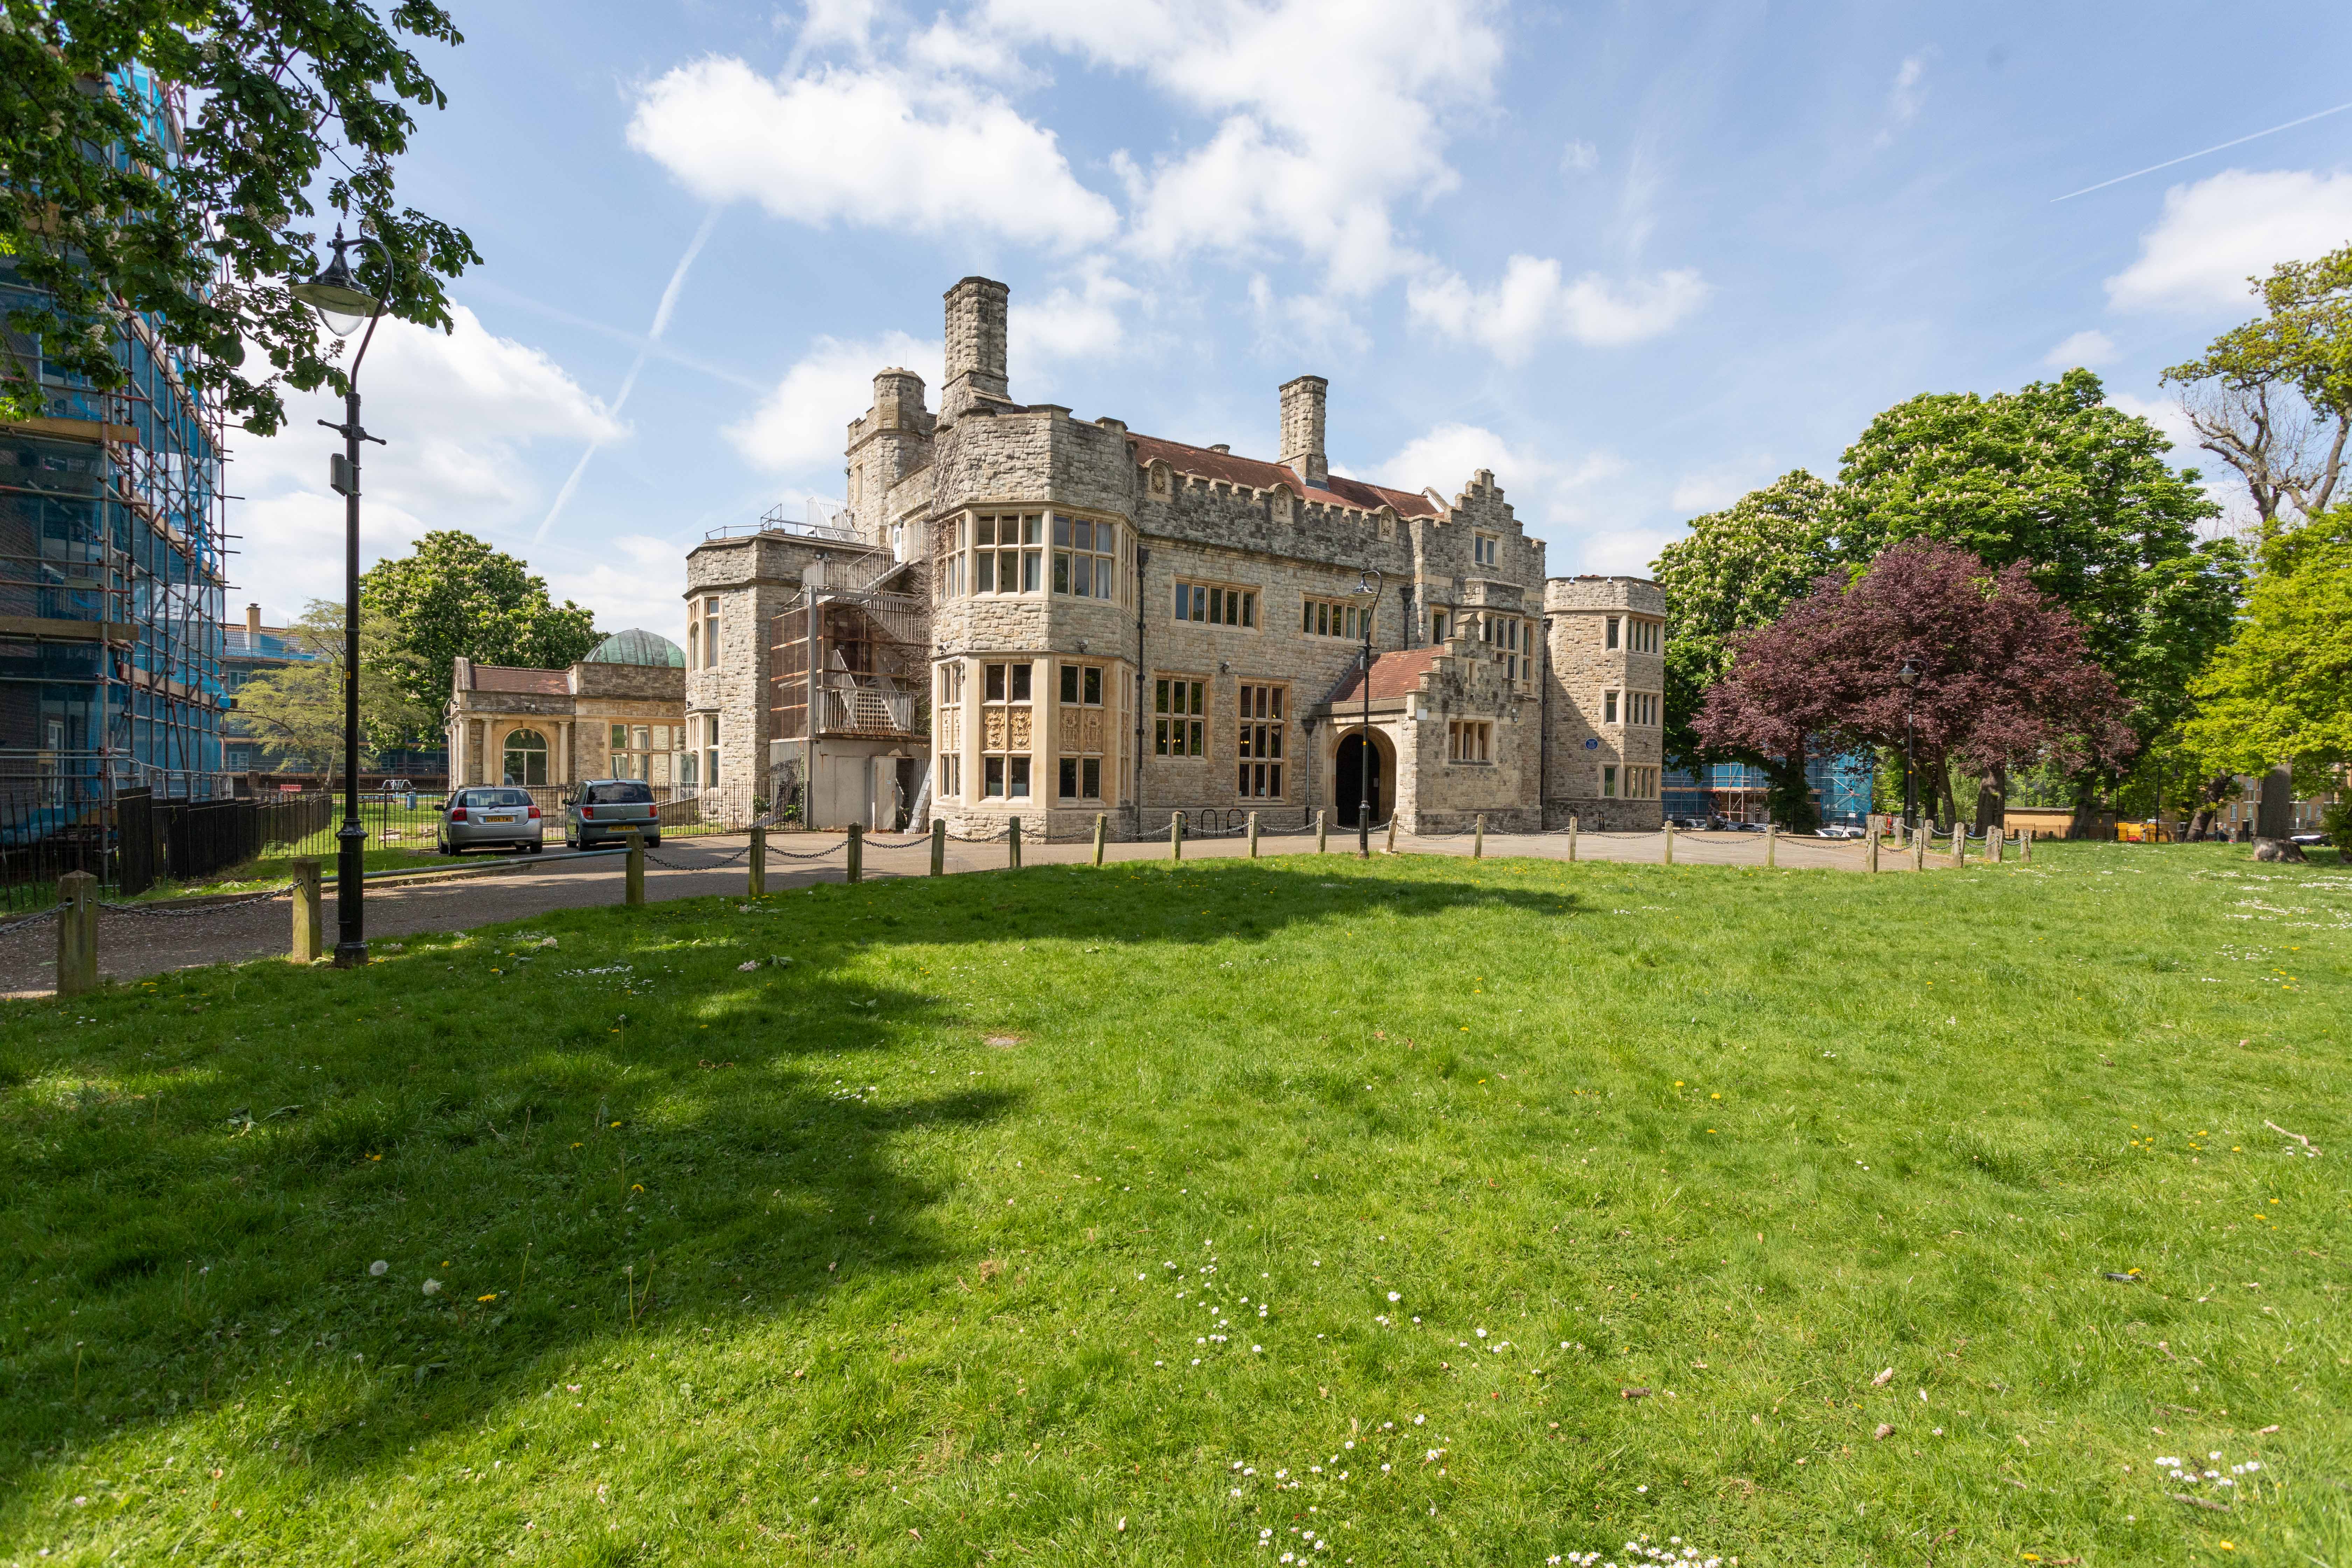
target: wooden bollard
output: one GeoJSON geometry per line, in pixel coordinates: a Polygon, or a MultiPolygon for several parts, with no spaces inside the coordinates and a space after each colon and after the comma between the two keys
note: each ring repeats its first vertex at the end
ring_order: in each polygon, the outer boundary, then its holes
{"type": "Polygon", "coordinates": [[[1775,868],[1777,865],[1777,823],[1767,822],[1765,833],[1766,868],[1775,868]]]}
{"type": "Polygon", "coordinates": [[[753,898],[764,897],[766,889],[766,826],[756,825],[750,829],[750,842],[747,856],[747,896],[753,898]]]}
{"type": "Polygon", "coordinates": [[[2000,864],[2003,860],[2005,829],[1997,824],[1988,828],[1986,838],[1987,858],[1994,864],[2000,864]]]}
{"type": "Polygon", "coordinates": [[[1008,868],[1016,869],[1022,867],[1022,825],[1020,817],[1014,816],[1008,819],[1008,868]]]}
{"type": "Polygon", "coordinates": [[[1171,813],[1169,830],[1171,861],[1181,861],[1185,820],[1182,812],[1171,813]]]}
{"type": "Polygon", "coordinates": [[[1662,864],[1668,865],[1674,864],[1674,849],[1675,830],[1673,823],[1669,818],[1664,825],[1662,864]]]}
{"type": "Polygon", "coordinates": [[[58,901],[56,992],[60,996],[75,995],[95,989],[99,983],[97,928],[98,879],[88,872],[75,871],[59,878],[58,888],[58,901]]]}
{"type": "Polygon", "coordinates": [[[314,857],[292,859],[289,864],[293,882],[289,962],[299,964],[314,963],[322,954],[321,865],[314,857]]]}
{"type": "Polygon", "coordinates": [[[1317,853],[1321,854],[1328,852],[1328,823],[1326,812],[1318,810],[1316,816],[1316,827],[1317,853]]]}
{"type": "Polygon", "coordinates": [[[1950,865],[1954,868],[1959,868],[1964,864],[1967,832],[1965,824],[1956,821],[1952,829],[1950,854],[1950,865]]]}
{"type": "Polygon", "coordinates": [[[1248,858],[1259,858],[1260,817],[1258,812],[1251,811],[1247,816],[1248,858]]]}
{"type": "Polygon", "coordinates": [[[1483,851],[1485,833],[1485,814],[1478,814],[1474,816],[1474,835],[1473,859],[1483,858],[1483,851]]]}
{"type": "Polygon", "coordinates": [[[1398,816],[1393,807],[1387,827],[1385,851],[1392,856],[1395,852],[1398,816]]]}
{"type": "Polygon", "coordinates": [[[1093,866],[1098,868],[1104,864],[1106,856],[1108,827],[1108,814],[1097,813],[1095,818],[1093,842],[1093,866]]]}
{"type": "Polygon", "coordinates": [[[2033,837],[2030,829],[2020,829],[2018,837],[2018,847],[2021,863],[2031,863],[2031,847],[2033,837]]]}
{"type": "Polygon", "coordinates": [[[864,826],[854,822],[847,826],[845,842],[845,881],[854,884],[862,881],[863,863],[864,826]]]}
{"type": "Polygon", "coordinates": [[[1578,847],[1577,843],[1580,825],[1579,817],[1572,814],[1569,819],[1567,843],[1567,860],[1571,863],[1576,862],[1578,847]]]}
{"type": "Polygon", "coordinates": [[[947,825],[944,819],[934,818],[930,826],[929,836],[929,876],[938,877],[944,875],[944,861],[946,844],[947,825]]]}
{"type": "Polygon", "coordinates": [[[1926,855],[1928,835],[1923,823],[1918,831],[1909,833],[1908,838],[1913,870],[1924,870],[1926,867],[1926,855]]]}
{"type": "Polygon", "coordinates": [[[625,907],[641,907],[645,901],[645,847],[642,836],[636,828],[631,826],[625,833],[625,907]]]}
{"type": "Polygon", "coordinates": [[[1874,874],[1879,870],[1881,841],[1877,825],[1874,818],[1865,837],[1865,871],[1874,874]]]}

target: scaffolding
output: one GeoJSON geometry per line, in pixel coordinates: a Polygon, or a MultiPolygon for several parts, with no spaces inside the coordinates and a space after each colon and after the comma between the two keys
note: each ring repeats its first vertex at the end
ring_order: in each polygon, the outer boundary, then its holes
{"type": "MultiPolygon", "coordinates": [[[[102,391],[46,362],[38,341],[9,331],[7,348],[36,369],[47,401],[44,418],[0,426],[0,792],[78,813],[73,802],[103,811],[121,788],[146,788],[155,795],[201,800],[231,792],[222,767],[222,637],[226,554],[224,424],[218,406],[194,388],[192,359],[161,342],[154,321],[126,311],[114,329],[113,355],[125,381],[102,391]]],[[[115,75],[147,113],[149,139],[172,155],[180,148],[184,110],[176,92],[135,64],[115,75]]],[[[0,256],[0,311],[37,303],[37,295],[0,256]]]]}
{"type": "Polygon", "coordinates": [[[804,585],[772,620],[772,702],[776,738],[788,741],[838,739],[928,741],[929,658],[925,642],[928,609],[921,596],[868,589],[835,591],[804,585]]]}

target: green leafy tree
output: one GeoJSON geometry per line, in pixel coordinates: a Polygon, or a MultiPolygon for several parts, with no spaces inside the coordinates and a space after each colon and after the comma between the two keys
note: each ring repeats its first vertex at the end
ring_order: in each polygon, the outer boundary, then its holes
{"type": "MultiPolygon", "coordinates": [[[[2191,683],[2227,637],[2243,586],[2243,552],[2232,539],[2202,537],[2200,526],[2220,514],[2193,469],[2175,469],[2167,459],[2168,439],[2147,420],[2107,405],[2098,377],[2079,368],[2011,394],[1923,394],[1881,414],[1845,453],[1838,493],[1841,541],[1853,561],[1867,561],[1897,541],[1924,537],[1957,543],[1995,568],[2025,563],[2033,586],[2063,604],[2083,626],[2090,651],[2132,704],[2128,719],[2143,746],[2176,730],[2192,710],[2191,683]]],[[[2095,770],[2075,774],[2076,806],[2086,810],[2100,783],[2095,770]]]]}
{"type": "Polygon", "coordinates": [[[571,602],[553,603],[543,579],[530,573],[524,563],[461,531],[438,531],[423,535],[408,556],[378,562],[362,577],[362,603],[387,615],[396,626],[401,647],[415,658],[406,674],[411,700],[439,713],[450,698],[454,659],[462,657],[482,663],[558,668],[579,659],[601,640],[591,612],[571,602]]]}
{"type": "Polygon", "coordinates": [[[2186,727],[2186,738],[2209,773],[2263,774],[2283,759],[2293,759],[2304,788],[2323,783],[2326,773],[2352,763],[2352,508],[2338,508],[2277,533],[2261,547],[2258,573],[2234,635],[2196,686],[2201,709],[2186,727]]]}
{"type": "MultiPolygon", "coordinates": [[[[248,679],[237,694],[236,716],[247,731],[293,755],[308,771],[326,775],[341,771],[344,730],[344,610],[333,601],[311,600],[299,622],[287,630],[287,640],[310,658],[263,671],[248,679]]],[[[397,626],[381,611],[363,608],[361,627],[361,743],[363,762],[373,762],[385,749],[408,743],[436,727],[438,709],[418,703],[410,696],[416,659],[401,646],[397,626]]]]}
{"type": "Polygon", "coordinates": [[[1744,747],[1711,747],[1702,742],[1692,725],[1707,689],[1725,678],[1733,667],[1737,635],[1769,625],[1792,603],[1811,592],[1817,578],[1840,567],[1833,488],[1801,468],[1742,497],[1729,508],[1692,520],[1689,535],[1664,548],[1653,569],[1666,603],[1664,752],[1675,764],[1695,767],[1719,761],[1758,765],[1766,774],[1772,819],[1801,832],[1816,825],[1801,755],[1769,754],[1744,747]]]}
{"type": "Polygon", "coordinates": [[[2266,313],[2217,338],[2200,357],[2167,369],[2164,379],[2183,389],[2183,407],[2206,448],[2237,469],[2247,484],[2262,535],[2274,531],[2285,509],[2308,519],[2327,509],[2339,487],[2352,420],[2352,244],[2313,262],[2280,263],[2267,279],[2249,279],[2266,313]]]}
{"type": "Polygon", "coordinates": [[[397,34],[450,46],[462,40],[448,14],[429,0],[397,0],[385,21],[367,5],[338,0],[0,0],[0,268],[31,288],[6,314],[10,333],[0,357],[0,418],[44,415],[41,372],[111,389],[124,379],[113,349],[127,315],[136,314],[174,351],[177,369],[249,429],[268,435],[284,420],[280,383],[307,390],[341,381],[336,345],[321,343],[314,317],[286,289],[315,271],[320,172],[326,206],[384,245],[394,262],[362,246],[358,273],[394,316],[447,329],[451,317],[440,281],[480,259],[464,232],[395,202],[392,169],[415,126],[410,104],[444,108],[445,96],[397,34]]]}

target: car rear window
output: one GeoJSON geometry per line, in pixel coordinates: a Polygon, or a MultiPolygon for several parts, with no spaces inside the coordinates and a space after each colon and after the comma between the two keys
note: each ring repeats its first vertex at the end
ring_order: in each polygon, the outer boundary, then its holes
{"type": "Polygon", "coordinates": [[[519,789],[490,788],[467,790],[457,804],[472,807],[526,807],[531,803],[528,792],[519,789]]]}
{"type": "Polygon", "coordinates": [[[615,781],[592,784],[585,788],[585,802],[593,805],[650,804],[654,798],[647,784],[635,781],[615,781]]]}

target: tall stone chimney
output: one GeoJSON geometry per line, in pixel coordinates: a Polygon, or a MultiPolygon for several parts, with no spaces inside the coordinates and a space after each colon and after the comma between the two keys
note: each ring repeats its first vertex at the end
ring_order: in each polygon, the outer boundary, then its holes
{"type": "Polygon", "coordinates": [[[257,604],[249,604],[246,608],[246,628],[247,651],[253,651],[258,648],[262,626],[262,607],[257,604]]]}
{"type": "Polygon", "coordinates": [[[966,277],[945,294],[945,374],[940,418],[956,418],[982,399],[1010,401],[1006,370],[1008,285],[986,278],[966,277]]]}
{"type": "Polygon", "coordinates": [[[1299,376],[1281,386],[1281,463],[1295,469],[1307,486],[1321,488],[1328,482],[1328,468],[1325,449],[1327,379],[1312,374],[1299,376]]]}

